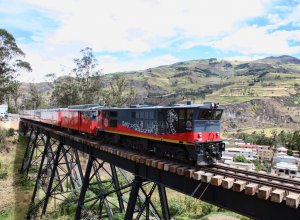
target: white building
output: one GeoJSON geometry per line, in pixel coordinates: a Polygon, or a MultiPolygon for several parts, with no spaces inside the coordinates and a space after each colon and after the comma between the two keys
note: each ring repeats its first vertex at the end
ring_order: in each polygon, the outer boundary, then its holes
{"type": "Polygon", "coordinates": [[[242,169],[250,170],[254,170],[255,169],[255,165],[252,163],[246,163],[238,162],[234,162],[231,160],[226,160],[225,159],[224,164],[226,164],[230,166],[242,169]]]}
{"type": "Polygon", "coordinates": [[[298,176],[298,169],[296,165],[294,164],[292,164],[284,162],[280,162],[276,164],[274,168],[275,168],[275,172],[280,176],[287,176],[294,177],[298,176]]]}
{"type": "Polygon", "coordinates": [[[274,162],[276,163],[280,163],[284,162],[284,163],[297,165],[299,160],[300,159],[293,156],[289,156],[284,154],[278,154],[277,157],[274,158],[274,162]]]}
{"type": "Polygon", "coordinates": [[[0,117],[4,117],[7,113],[8,109],[8,105],[4,104],[0,105],[0,117]]]}
{"type": "Polygon", "coordinates": [[[226,148],[224,152],[222,154],[222,159],[225,160],[229,160],[229,159],[233,160],[234,157],[239,156],[243,156],[248,160],[254,160],[256,156],[256,154],[252,149],[244,148],[226,148]]]}
{"type": "Polygon", "coordinates": [[[287,154],[288,150],[288,149],[284,147],[280,147],[278,148],[277,149],[278,154],[279,153],[283,153],[287,154]]]}

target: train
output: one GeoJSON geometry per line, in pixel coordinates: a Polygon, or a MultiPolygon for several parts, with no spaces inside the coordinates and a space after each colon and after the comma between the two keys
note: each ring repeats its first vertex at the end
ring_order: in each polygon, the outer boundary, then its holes
{"type": "Polygon", "coordinates": [[[221,158],[222,153],[225,149],[225,145],[220,136],[221,123],[220,122],[224,108],[215,103],[210,102],[202,104],[176,104],[169,106],[132,105],[128,107],[110,107],[91,104],[70,106],[66,108],[31,110],[24,110],[20,113],[20,117],[26,119],[49,125],[47,126],[57,127],[71,133],[76,132],[91,136],[109,144],[113,144],[142,152],[154,154],[159,157],[165,157],[187,162],[199,166],[211,165],[221,158]]]}

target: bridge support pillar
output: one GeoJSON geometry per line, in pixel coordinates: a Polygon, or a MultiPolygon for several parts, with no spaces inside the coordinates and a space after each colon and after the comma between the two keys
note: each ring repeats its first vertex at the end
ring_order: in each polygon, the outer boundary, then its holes
{"type": "Polygon", "coordinates": [[[77,208],[76,213],[75,219],[86,219],[95,218],[99,219],[103,218],[112,219],[116,213],[122,213],[124,210],[123,190],[130,187],[132,185],[126,183],[121,186],[118,177],[119,179],[116,168],[114,165],[106,163],[97,159],[91,155],[89,158],[84,177],[77,208]],[[113,200],[116,198],[117,202],[113,200]]]}
{"type": "Polygon", "coordinates": [[[52,198],[56,201],[62,201],[68,196],[72,193],[75,193],[80,190],[82,183],[82,172],[81,163],[80,163],[77,150],[71,147],[65,145],[57,140],[50,138],[50,136],[46,136],[46,140],[45,142],[44,149],[41,154],[41,158],[39,166],[33,193],[32,195],[31,204],[27,214],[27,219],[31,219],[35,217],[45,215],[50,198],[52,198]]]}
{"type": "Polygon", "coordinates": [[[170,218],[169,210],[165,188],[163,185],[145,181],[142,177],[135,176],[132,186],[130,196],[127,207],[125,217],[126,220],[137,219],[135,220],[142,219],[149,219],[154,216],[156,219],[160,219],[169,220],[170,218]],[[158,190],[162,211],[162,215],[161,217],[151,200],[151,196],[152,197],[157,187],[158,190]],[[139,208],[137,210],[137,202],[142,203],[139,200],[139,192],[141,192],[143,200],[142,204],[139,204],[139,208]],[[135,219],[134,217],[134,213],[136,213],[135,219]]]}

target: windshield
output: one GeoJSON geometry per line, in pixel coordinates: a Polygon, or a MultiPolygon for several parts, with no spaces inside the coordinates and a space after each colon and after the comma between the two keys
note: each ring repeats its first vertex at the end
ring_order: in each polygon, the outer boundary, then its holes
{"type": "Polygon", "coordinates": [[[200,109],[198,117],[198,120],[220,120],[222,115],[223,110],[217,109],[200,109]]]}

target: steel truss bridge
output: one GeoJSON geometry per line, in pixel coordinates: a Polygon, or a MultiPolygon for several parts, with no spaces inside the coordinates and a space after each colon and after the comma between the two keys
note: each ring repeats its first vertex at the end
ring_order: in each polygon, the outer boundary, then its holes
{"type": "Polygon", "coordinates": [[[169,220],[170,216],[166,191],[166,187],[201,200],[236,212],[254,219],[300,219],[299,201],[300,197],[300,182],[296,180],[286,179],[265,174],[236,169],[228,167],[217,166],[210,168],[197,168],[149,155],[144,155],[121,147],[104,145],[100,141],[77,134],[73,134],[29,120],[21,119],[20,124],[20,134],[25,136],[28,140],[20,172],[30,178],[35,180],[31,203],[28,210],[27,219],[40,219],[52,208],[53,202],[59,204],[72,195],[77,203],[75,219],[112,219],[116,213],[123,213],[125,219],[162,219],[169,220]],[[154,192],[158,192],[159,203],[154,202],[154,192]]]}

